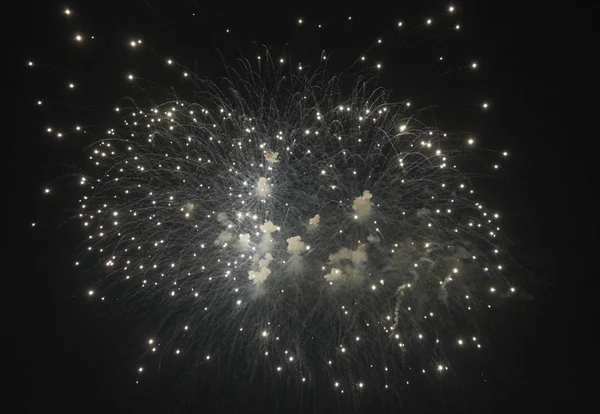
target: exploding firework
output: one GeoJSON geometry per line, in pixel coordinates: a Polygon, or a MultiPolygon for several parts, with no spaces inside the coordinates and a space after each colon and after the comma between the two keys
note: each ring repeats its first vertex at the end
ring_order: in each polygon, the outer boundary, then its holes
{"type": "MultiPolygon", "coordinates": [[[[130,99],[105,118],[117,116],[120,122],[101,133],[85,127],[86,135],[99,137],[87,148],[88,166],[76,179],[80,193],[78,219],[86,236],[83,255],[75,262],[81,272],[97,272],[87,295],[108,302],[118,299],[133,311],[143,308],[155,328],[150,332],[131,332],[148,347],[139,374],[151,369],[152,359],[185,358],[193,368],[205,363],[227,365],[235,355],[237,373],[250,376],[259,371],[274,379],[285,376],[307,386],[320,387],[321,379],[338,392],[397,389],[409,380],[408,370],[443,375],[451,366],[444,350],[448,347],[481,348],[477,325],[479,310],[488,306],[490,296],[510,295],[514,290],[504,277],[499,257],[499,215],[479,200],[468,173],[458,166],[471,156],[474,139],[427,124],[425,115],[405,101],[392,101],[389,89],[380,87],[372,73],[344,76],[330,73],[323,64],[311,67],[294,64],[291,54],[280,60],[265,51],[256,64],[245,58],[226,68],[225,80],[211,80],[183,71],[194,98],[182,99],[164,88],[143,88],[144,98],[130,99]]],[[[142,42],[134,39],[131,48],[141,47],[142,42]]],[[[129,73],[128,80],[143,82],[129,73]]]]}

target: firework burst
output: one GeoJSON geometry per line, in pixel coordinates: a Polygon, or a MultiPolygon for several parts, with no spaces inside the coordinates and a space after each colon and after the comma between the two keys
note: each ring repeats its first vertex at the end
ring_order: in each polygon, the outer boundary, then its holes
{"type": "MultiPolygon", "coordinates": [[[[150,332],[131,332],[148,347],[137,370],[141,376],[152,368],[152,359],[183,358],[194,368],[202,364],[228,364],[234,354],[238,373],[251,376],[259,371],[274,379],[284,376],[307,386],[319,387],[322,379],[338,392],[397,389],[409,381],[409,371],[442,375],[451,367],[444,349],[458,347],[477,350],[482,346],[477,327],[479,309],[487,307],[492,296],[510,295],[514,290],[503,275],[503,265],[499,258],[499,215],[479,200],[468,173],[458,167],[471,156],[474,139],[432,126],[406,101],[395,102],[372,74],[333,76],[322,63],[312,68],[293,61],[293,57],[275,58],[265,51],[256,64],[245,58],[227,69],[227,76],[218,82],[181,71],[195,97],[183,100],[164,88],[139,87],[154,104],[144,105],[141,98],[128,100],[113,111],[120,121],[101,134],[85,127],[87,135],[99,138],[88,147],[89,167],[76,177],[80,192],[78,220],[87,237],[77,265],[82,272],[98,271],[87,295],[108,302],[119,298],[130,310],[145,309],[155,328],[150,332]]],[[[130,48],[140,48],[141,40],[131,40],[130,48]]],[[[133,73],[126,80],[143,84],[133,73]]]]}

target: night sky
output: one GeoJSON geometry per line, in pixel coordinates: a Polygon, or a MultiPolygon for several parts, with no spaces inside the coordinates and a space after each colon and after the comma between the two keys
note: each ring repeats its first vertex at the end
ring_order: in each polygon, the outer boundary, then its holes
{"type": "MultiPolygon", "coordinates": [[[[596,273],[584,251],[595,243],[594,200],[578,201],[594,193],[593,161],[586,160],[596,146],[592,94],[598,83],[588,77],[593,64],[587,62],[594,53],[592,10],[571,2],[567,5],[470,1],[457,2],[465,29],[460,49],[466,58],[481,61],[483,70],[465,81],[463,89],[452,89],[441,76],[421,76],[435,81],[423,85],[412,82],[411,73],[395,72],[406,49],[417,62],[437,53],[415,41],[386,57],[380,84],[391,85],[395,93],[416,96],[419,89],[425,102],[434,89],[441,96],[472,102],[483,90],[493,109],[472,128],[486,137],[486,146],[509,148],[511,155],[501,175],[483,190],[486,199],[504,213],[504,232],[510,235],[512,256],[523,267],[517,283],[524,294],[489,314],[485,354],[464,357],[452,381],[441,384],[425,382],[394,409],[368,398],[351,404],[324,391],[300,404],[283,385],[250,382],[232,373],[228,387],[210,385],[210,368],[198,378],[178,377],[176,366],[167,368],[161,378],[136,385],[134,372],[139,351],[137,344],[123,339],[132,328],[116,309],[108,311],[85,295],[86,283],[72,271],[73,253],[79,241],[75,227],[65,221],[74,198],[65,194],[46,200],[40,195],[44,184],[80,161],[80,146],[43,134],[50,118],[57,124],[68,119],[66,108],[51,108],[51,116],[33,104],[48,95],[61,102],[65,67],[73,78],[102,78],[104,83],[83,91],[70,103],[80,109],[90,103],[111,102],[120,96],[121,72],[105,69],[127,67],[132,56],[106,46],[101,53],[86,51],[84,64],[73,64],[72,33],[92,30],[111,41],[139,36],[154,49],[177,57],[182,64],[206,76],[220,76],[217,50],[227,57],[253,54],[258,43],[278,49],[295,37],[295,20],[322,21],[326,29],[301,36],[294,43],[300,60],[315,42],[323,49],[339,51],[339,62],[359,51],[397,16],[422,17],[447,6],[445,2],[291,2],[218,2],[184,1],[170,2],[133,0],[118,2],[46,2],[14,4],[4,18],[13,24],[4,52],[6,64],[18,74],[6,80],[8,92],[5,109],[4,182],[5,227],[10,233],[4,237],[5,331],[8,393],[5,412],[78,412],[220,412],[227,413],[292,412],[363,412],[566,413],[583,411],[595,375],[595,323],[587,323],[585,293],[596,273]],[[70,6],[86,17],[67,26],[60,12],[70,6]],[[29,59],[60,63],[32,74],[25,65],[29,59]],[[360,23],[343,23],[348,15],[360,17],[360,23]]],[[[420,73],[417,63],[410,70],[420,73]]]]}

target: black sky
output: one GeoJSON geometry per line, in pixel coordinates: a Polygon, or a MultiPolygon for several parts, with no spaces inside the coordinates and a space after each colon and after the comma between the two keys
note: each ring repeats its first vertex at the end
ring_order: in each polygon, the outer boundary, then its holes
{"type": "MultiPolygon", "coordinates": [[[[503,2],[457,1],[465,28],[464,47],[482,62],[486,72],[473,82],[483,82],[494,107],[488,118],[479,126],[494,144],[504,145],[512,153],[503,179],[489,193],[490,202],[506,213],[505,229],[514,241],[514,255],[529,271],[522,284],[531,298],[495,311],[489,327],[489,357],[480,362],[491,376],[486,384],[473,378],[479,367],[465,361],[465,381],[460,391],[444,390],[439,410],[433,410],[427,395],[413,395],[405,412],[513,412],[566,413],[583,411],[594,379],[595,325],[589,319],[587,294],[596,275],[587,250],[594,246],[596,230],[593,194],[596,186],[592,154],[597,146],[593,95],[598,91],[592,61],[595,51],[593,9],[574,2],[555,6],[540,2],[503,2]]],[[[86,13],[89,23],[81,26],[82,32],[97,24],[99,31],[118,39],[138,35],[158,50],[167,50],[187,61],[183,62],[209,75],[214,72],[214,48],[230,51],[254,41],[277,47],[294,35],[293,23],[299,17],[333,22],[348,15],[365,17],[365,21],[389,22],[396,15],[421,16],[444,7],[446,2],[326,2],[294,4],[279,1],[209,4],[198,1],[163,2],[136,1],[98,2],[19,4],[5,18],[15,22],[5,50],[5,64],[17,72],[16,82],[6,78],[9,93],[4,155],[5,175],[5,227],[10,228],[4,239],[6,339],[11,346],[4,354],[7,361],[6,382],[10,383],[7,412],[170,412],[162,406],[168,398],[149,387],[135,387],[130,376],[138,350],[125,348],[120,339],[130,328],[117,318],[99,321],[93,305],[81,295],[81,281],[72,280],[68,242],[57,243],[55,219],[63,206],[62,200],[41,203],[40,186],[54,175],[54,165],[77,156],[77,149],[53,144],[42,132],[47,120],[31,103],[55,90],[40,88],[41,77],[32,80],[24,65],[27,60],[70,56],[57,45],[56,37],[69,35],[78,29],[64,27],[59,13],[66,5],[86,13]],[[237,33],[224,43],[222,33],[226,27],[237,33]],[[30,222],[39,222],[41,229],[32,232],[30,222]]],[[[194,396],[195,412],[317,412],[311,407],[300,408],[277,400],[264,387],[237,385],[230,390],[203,388],[194,396]]],[[[369,43],[362,34],[377,35],[377,23],[346,32],[328,32],[319,40],[343,55],[358,42],[369,43]]],[[[360,412],[375,412],[376,402],[361,402],[360,412]]],[[[115,53],[115,66],[127,65],[127,58],[115,53]]],[[[382,84],[395,80],[385,74],[382,84]]],[[[99,102],[103,93],[112,91],[96,91],[99,102]]],[[[90,53],[88,63],[99,57],[90,53]]]]}

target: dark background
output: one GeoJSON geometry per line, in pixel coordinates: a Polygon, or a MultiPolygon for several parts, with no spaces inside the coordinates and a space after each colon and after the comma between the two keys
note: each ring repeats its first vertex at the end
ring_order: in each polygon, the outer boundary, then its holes
{"type": "MultiPolygon", "coordinates": [[[[57,229],[56,220],[70,196],[61,195],[42,202],[40,187],[79,155],[77,144],[59,143],[42,133],[48,119],[60,125],[60,107],[52,117],[32,105],[38,97],[53,96],[60,102],[65,78],[81,76],[92,67],[98,67],[96,75],[112,86],[122,73],[105,71],[107,59],[114,59],[114,67],[127,67],[127,53],[89,52],[81,66],[69,64],[74,57],[56,38],[69,39],[75,31],[103,33],[105,43],[138,35],[155,50],[173,52],[174,58],[206,75],[216,74],[215,48],[230,56],[237,47],[255,42],[277,47],[296,36],[294,21],[299,17],[337,27],[349,15],[362,18],[360,24],[321,33],[324,48],[353,56],[379,34],[378,21],[389,25],[396,15],[417,18],[446,8],[446,2],[324,2],[317,3],[257,2],[210,4],[199,2],[132,1],[115,2],[13,4],[5,18],[14,22],[5,51],[5,65],[15,68],[16,78],[4,80],[10,93],[4,110],[8,127],[2,153],[6,169],[3,202],[5,208],[4,267],[5,340],[11,347],[6,353],[5,384],[9,383],[7,412],[167,412],[180,406],[170,402],[180,391],[165,378],[153,385],[136,386],[131,379],[139,350],[121,341],[128,328],[115,312],[103,313],[82,294],[86,282],[74,277],[70,269],[76,242],[69,238],[69,223],[57,229]],[[68,5],[85,16],[68,26],[60,13],[68,5]],[[29,59],[55,63],[32,75],[23,64],[29,59]],[[235,32],[224,41],[225,28],[235,32]]],[[[540,2],[456,1],[465,31],[460,49],[482,63],[482,71],[465,82],[473,86],[442,93],[467,103],[482,86],[494,109],[474,129],[484,131],[490,147],[509,148],[511,155],[502,177],[486,196],[505,213],[504,229],[514,241],[513,254],[525,270],[521,284],[528,297],[495,311],[490,319],[488,357],[465,363],[459,390],[446,389],[412,394],[402,408],[406,412],[578,412],[585,409],[595,375],[596,335],[587,296],[598,273],[590,266],[596,231],[594,153],[598,147],[594,97],[597,90],[593,15],[597,10],[572,2],[555,6],[540,2]],[[486,372],[485,382],[477,373],[486,372]]],[[[230,389],[199,388],[183,409],[196,412],[327,412],[331,408],[347,409],[332,397],[319,400],[318,408],[284,400],[281,390],[232,380],[230,389]]],[[[402,75],[392,71],[403,55],[391,54],[384,59],[386,71],[380,82],[410,96],[410,84],[402,84],[402,75]]],[[[119,91],[115,86],[79,91],[72,104],[99,102],[119,91]]],[[[354,408],[362,412],[379,411],[376,401],[364,401],[354,408]]],[[[314,43],[316,34],[313,29],[296,42],[314,43]]],[[[420,56],[425,62],[434,51],[425,49],[420,56]]]]}

